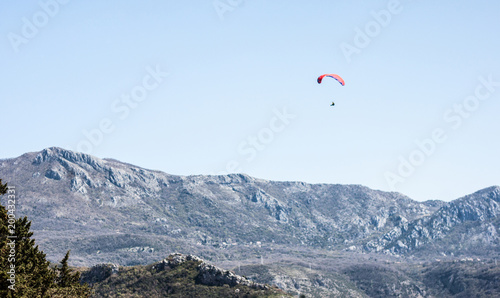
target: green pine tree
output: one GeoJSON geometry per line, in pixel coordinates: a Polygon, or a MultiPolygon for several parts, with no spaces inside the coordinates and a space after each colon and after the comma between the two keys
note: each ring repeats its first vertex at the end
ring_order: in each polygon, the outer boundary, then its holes
{"type": "Polygon", "coordinates": [[[56,288],[50,291],[51,297],[89,297],[90,293],[90,289],[87,285],[83,285],[79,283],[80,277],[80,273],[78,272],[72,273],[72,270],[68,267],[68,262],[70,251],[68,251],[65,256],[60,263],[60,267],[56,268],[57,273],[57,277],[55,282],[57,286],[56,288]]]}
{"type": "Polygon", "coordinates": [[[71,274],[71,269],[70,271],[67,261],[68,263],[69,255],[70,251],[68,251],[63,259],[60,263],[62,267],[58,269],[59,273],[59,275],[57,279],[57,284],[61,287],[67,287],[71,286],[74,282],[79,280],[79,273],[71,274]]]}

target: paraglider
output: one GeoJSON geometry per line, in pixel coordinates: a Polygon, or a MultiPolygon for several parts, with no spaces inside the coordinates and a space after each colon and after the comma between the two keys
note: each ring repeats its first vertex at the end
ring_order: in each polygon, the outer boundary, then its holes
{"type": "MultiPolygon", "coordinates": [[[[343,79],[338,75],[334,74],[324,74],[320,76],[317,79],[318,84],[321,84],[322,80],[326,77],[330,77],[336,80],[343,86],[345,85],[345,83],[343,79]]],[[[334,106],[335,104],[332,100],[331,106],[334,106]]]]}
{"type": "Polygon", "coordinates": [[[339,82],[343,87],[345,84],[344,80],[339,76],[335,74],[324,74],[320,76],[319,76],[317,80],[317,81],[319,85],[322,81],[324,77],[329,77],[333,78],[339,82]]]}

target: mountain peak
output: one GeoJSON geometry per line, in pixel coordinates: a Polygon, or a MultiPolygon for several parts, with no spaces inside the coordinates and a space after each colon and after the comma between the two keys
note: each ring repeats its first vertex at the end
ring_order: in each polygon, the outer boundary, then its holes
{"type": "Polygon", "coordinates": [[[58,147],[51,147],[42,150],[37,154],[33,163],[36,164],[40,164],[49,161],[60,161],[64,160],[79,164],[86,164],[97,170],[102,169],[106,166],[104,166],[105,161],[89,154],[76,152],[58,147]]]}

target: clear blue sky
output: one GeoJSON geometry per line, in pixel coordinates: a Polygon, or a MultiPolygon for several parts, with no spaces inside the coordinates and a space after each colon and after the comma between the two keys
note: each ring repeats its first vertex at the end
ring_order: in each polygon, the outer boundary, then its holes
{"type": "Polygon", "coordinates": [[[255,177],[274,180],[295,180],[313,183],[361,184],[376,189],[398,191],[416,200],[439,199],[448,201],[488,186],[500,184],[500,116],[500,17],[500,2],[496,1],[271,1],[258,0],[154,1],[95,1],[42,0],[38,1],[2,1],[0,5],[0,81],[2,141],[0,158],[8,158],[54,146],[86,152],[102,158],[110,157],[147,168],[181,175],[243,172],[255,177]],[[345,79],[345,87],[328,78],[319,86],[315,79],[322,73],[337,73],[345,79]]]}

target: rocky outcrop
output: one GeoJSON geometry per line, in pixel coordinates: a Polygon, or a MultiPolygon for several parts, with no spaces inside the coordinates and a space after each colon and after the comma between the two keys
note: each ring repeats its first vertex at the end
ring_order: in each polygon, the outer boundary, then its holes
{"type": "Polygon", "coordinates": [[[234,272],[222,269],[217,267],[213,265],[202,262],[198,267],[199,273],[197,280],[202,284],[212,286],[217,286],[228,285],[231,287],[238,285],[244,285],[252,288],[259,289],[268,289],[268,286],[260,284],[250,281],[244,277],[236,275],[234,272]]]}
{"type": "Polygon", "coordinates": [[[50,179],[59,180],[60,180],[64,177],[64,173],[59,169],[55,168],[57,169],[50,169],[46,171],[45,176],[46,177],[50,179]]]}
{"type": "Polygon", "coordinates": [[[81,276],[82,281],[91,285],[102,281],[114,274],[117,274],[119,271],[119,266],[115,264],[100,264],[92,266],[89,270],[88,270],[84,272],[81,276]]]}
{"type": "Polygon", "coordinates": [[[178,266],[186,262],[191,261],[201,263],[204,261],[202,259],[192,255],[184,255],[179,253],[175,253],[170,255],[166,258],[160,262],[154,265],[153,268],[161,271],[166,269],[167,268],[173,268],[178,266]]]}
{"type": "Polygon", "coordinates": [[[170,255],[165,259],[153,266],[154,269],[161,271],[180,266],[188,262],[192,262],[197,263],[198,274],[196,278],[196,281],[201,284],[211,286],[222,286],[226,285],[233,287],[240,285],[247,286],[254,289],[260,289],[265,290],[269,289],[269,286],[262,284],[256,283],[236,274],[231,271],[222,269],[213,265],[212,265],[197,257],[192,255],[184,255],[179,253],[175,253],[170,255]]]}

